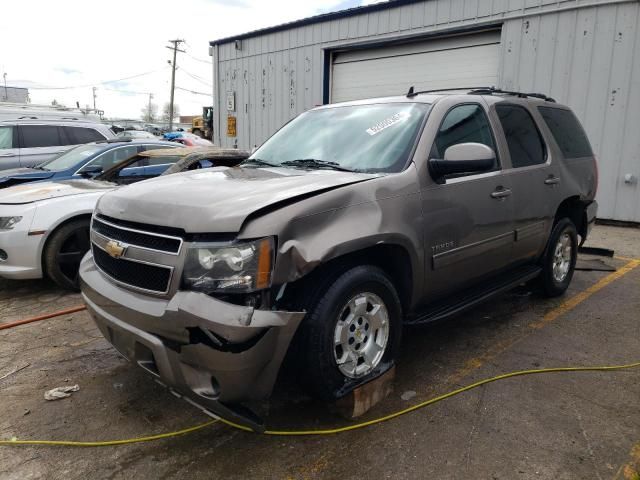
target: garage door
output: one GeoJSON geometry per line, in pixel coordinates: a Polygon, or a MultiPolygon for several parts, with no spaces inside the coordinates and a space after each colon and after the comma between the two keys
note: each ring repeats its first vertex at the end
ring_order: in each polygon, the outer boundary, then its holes
{"type": "Polygon", "coordinates": [[[405,94],[412,85],[418,90],[474,86],[489,86],[497,84],[499,60],[500,31],[491,31],[470,35],[463,35],[380,48],[351,50],[334,54],[332,70],[331,102],[337,102],[384,96],[405,94]]]}

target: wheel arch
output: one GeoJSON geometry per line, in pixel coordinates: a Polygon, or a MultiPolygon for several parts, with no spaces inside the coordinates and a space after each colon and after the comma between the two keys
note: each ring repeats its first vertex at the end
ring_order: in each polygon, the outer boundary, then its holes
{"type": "Polygon", "coordinates": [[[400,300],[403,312],[410,311],[414,301],[415,271],[410,254],[406,247],[395,243],[382,243],[340,254],[328,259],[299,279],[292,283],[288,298],[296,297],[304,303],[314,303],[314,297],[318,296],[333,280],[346,271],[358,265],[371,265],[379,268],[388,276],[395,288],[400,300]]]}
{"type": "Polygon", "coordinates": [[[588,231],[588,223],[586,209],[590,202],[582,200],[578,194],[564,199],[559,205],[556,211],[553,223],[554,227],[560,219],[567,217],[573,222],[582,241],[586,238],[588,231]]]}

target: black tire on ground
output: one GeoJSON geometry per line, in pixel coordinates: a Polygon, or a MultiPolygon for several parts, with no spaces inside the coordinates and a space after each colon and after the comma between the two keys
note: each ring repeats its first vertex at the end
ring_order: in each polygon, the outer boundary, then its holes
{"type": "MultiPolygon", "coordinates": [[[[400,344],[402,311],[398,295],[392,283],[382,270],[373,266],[365,265],[355,267],[342,273],[321,293],[315,304],[310,306],[309,312],[300,327],[299,334],[299,350],[296,356],[301,363],[301,374],[311,393],[320,400],[331,401],[338,398],[340,389],[349,381],[355,379],[346,375],[339,369],[336,359],[337,352],[343,352],[333,343],[337,324],[341,320],[345,326],[345,309],[354,297],[366,293],[374,295],[381,299],[388,314],[388,336],[384,352],[377,365],[380,366],[394,359],[400,344]],[[338,318],[343,313],[343,319],[338,318]]],[[[373,368],[370,373],[357,377],[359,384],[376,377],[377,368],[373,368]]],[[[378,333],[369,337],[360,336],[363,350],[367,342],[377,341],[378,333]]],[[[363,328],[353,334],[366,334],[363,328]]],[[[364,325],[368,324],[365,316],[364,325]]],[[[367,303],[367,311],[371,305],[367,303]]]]}
{"type": "Polygon", "coordinates": [[[89,248],[89,219],[77,219],[62,225],[53,232],[48,240],[43,253],[43,266],[47,276],[62,288],[73,290],[79,290],[78,268],[81,260],[89,248]]]}
{"type": "Polygon", "coordinates": [[[572,279],[577,258],[578,240],[578,236],[576,228],[572,221],[567,218],[562,218],[555,224],[551,233],[542,263],[543,270],[539,278],[539,284],[544,294],[549,297],[553,297],[561,295],[566,291],[572,279]],[[557,255],[562,248],[560,244],[563,238],[567,241],[566,245],[570,246],[570,252],[565,252],[565,257],[569,263],[568,270],[564,276],[560,274],[554,275],[554,265],[558,270],[558,259],[557,255]]]}

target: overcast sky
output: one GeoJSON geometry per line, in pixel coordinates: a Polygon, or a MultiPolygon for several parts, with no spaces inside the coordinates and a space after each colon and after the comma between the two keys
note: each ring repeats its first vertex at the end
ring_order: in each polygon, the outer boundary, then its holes
{"type": "MultiPolygon", "coordinates": [[[[140,118],[142,108],[148,101],[148,93],[153,93],[155,102],[160,107],[169,100],[170,74],[168,40],[178,38],[186,40],[186,54],[178,53],[176,86],[192,91],[211,93],[212,70],[208,53],[208,41],[318,14],[373,2],[365,0],[183,0],[179,2],[164,0],[144,1],[138,0],[98,2],[94,0],[27,0],[3,3],[0,31],[0,76],[6,72],[7,85],[29,87],[32,104],[50,104],[52,99],[72,107],[78,100],[82,106],[93,105],[92,86],[97,86],[97,108],[104,110],[107,117],[140,118]],[[154,73],[103,85],[98,83],[145,73],[154,73]],[[81,88],[50,90],[38,89],[34,87],[77,87],[81,88]]],[[[199,95],[176,89],[176,101],[182,115],[199,114],[202,106],[211,103],[211,96],[199,95]]]]}

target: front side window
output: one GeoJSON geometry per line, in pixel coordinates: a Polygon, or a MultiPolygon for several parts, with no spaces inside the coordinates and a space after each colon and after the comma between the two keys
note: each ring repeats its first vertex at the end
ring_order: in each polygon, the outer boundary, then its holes
{"type": "Polygon", "coordinates": [[[282,128],[268,140],[251,156],[249,160],[259,160],[276,166],[310,168],[322,168],[322,163],[343,169],[362,172],[397,172],[403,169],[413,148],[429,105],[418,103],[389,103],[381,104],[345,106],[313,110],[302,114],[282,128]]]}
{"type": "Polygon", "coordinates": [[[513,168],[518,168],[546,163],[546,151],[544,143],[535,123],[529,112],[524,107],[512,105],[496,105],[496,111],[506,138],[513,168]]]}
{"type": "Polygon", "coordinates": [[[81,163],[85,160],[96,154],[104,148],[104,146],[96,145],[82,145],[71,149],[63,153],[57,157],[40,165],[40,168],[53,171],[62,171],[73,167],[81,163]]]}
{"type": "Polygon", "coordinates": [[[106,152],[87,164],[92,166],[97,165],[101,166],[104,171],[127,159],[137,154],[137,146],[128,146],[126,147],[121,147],[115,148],[106,152]]]}
{"type": "Polygon", "coordinates": [[[171,164],[175,163],[183,157],[174,155],[165,155],[161,156],[148,156],[148,166],[154,166],[171,164]]]}
{"type": "Polygon", "coordinates": [[[58,126],[44,125],[22,125],[20,128],[22,139],[22,148],[48,147],[55,146],[60,146],[64,144],[61,139],[58,126]]]}
{"type": "Polygon", "coordinates": [[[13,144],[13,139],[14,138],[13,131],[14,127],[10,126],[0,126],[0,149],[8,149],[15,148],[18,146],[13,144]]]}
{"type": "Polygon", "coordinates": [[[472,142],[486,145],[496,151],[495,145],[490,125],[487,117],[482,107],[476,104],[467,104],[457,106],[450,110],[446,115],[440,127],[435,139],[430,156],[434,158],[442,159],[447,148],[456,144],[472,142]]]}
{"type": "Polygon", "coordinates": [[[562,153],[565,158],[576,158],[592,156],[593,154],[589,141],[580,123],[572,111],[553,107],[537,107],[540,113],[552,134],[562,153]]]}

